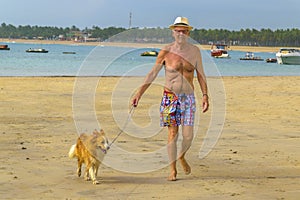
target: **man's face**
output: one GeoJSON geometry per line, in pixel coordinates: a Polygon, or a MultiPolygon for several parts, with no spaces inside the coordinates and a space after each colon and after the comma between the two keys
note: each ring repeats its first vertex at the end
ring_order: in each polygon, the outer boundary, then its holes
{"type": "Polygon", "coordinates": [[[190,32],[188,28],[186,27],[175,27],[173,30],[173,35],[176,41],[181,43],[186,41],[188,37],[190,32]]]}

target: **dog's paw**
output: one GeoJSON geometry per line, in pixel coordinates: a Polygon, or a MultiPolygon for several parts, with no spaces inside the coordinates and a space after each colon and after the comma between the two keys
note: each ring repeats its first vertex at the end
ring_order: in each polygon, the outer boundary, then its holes
{"type": "Polygon", "coordinates": [[[101,183],[97,180],[94,180],[93,183],[94,185],[99,184],[101,183]]]}

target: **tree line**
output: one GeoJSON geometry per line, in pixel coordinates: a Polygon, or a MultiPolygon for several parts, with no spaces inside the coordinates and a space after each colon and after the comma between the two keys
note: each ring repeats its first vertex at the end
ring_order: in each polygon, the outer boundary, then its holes
{"type": "Polygon", "coordinates": [[[223,29],[216,29],[212,30],[212,29],[207,30],[203,29],[197,29],[192,32],[191,35],[192,38],[201,44],[206,44],[210,42],[214,42],[225,43],[231,45],[254,46],[291,46],[296,47],[300,46],[300,30],[295,28],[290,29],[276,29],[278,30],[264,29],[259,30],[253,29],[241,29],[238,31],[231,31],[223,29]]]}
{"type": "MultiPolygon", "coordinates": [[[[0,27],[0,38],[22,39],[34,39],[57,40],[71,40],[75,38],[91,38],[98,41],[105,41],[109,40],[112,41],[154,43],[167,43],[172,41],[171,32],[168,28],[133,28],[129,29],[117,27],[102,28],[95,26],[81,30],[77,26],[66,27],[66,28],[46,26],[32,26],[28,25],[22,26],[16,26],[9,24],[2,23],[0,27]]],[[[296,28],[290,29],[276,29],[278,30],[264,29],[259,30],[253,29],[241,29],[237,31],[222,29],[195,29],[191,31],[191,38],[201,44],[221,43],[233,46],[235,45],[252,46],[292,46],[296,47],[300,46],[300,30],[296,28]]]]}

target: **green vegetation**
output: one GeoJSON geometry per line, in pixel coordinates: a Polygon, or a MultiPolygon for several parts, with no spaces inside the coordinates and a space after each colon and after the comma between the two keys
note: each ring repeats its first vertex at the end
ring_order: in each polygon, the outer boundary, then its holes
{"type": "Polygon", "coordinates": [[[206,44],[210,42],[216,42],[228,44],[232,45],[253,46],[293,46],[295,47],[300,46],[300,30],[294,28],[292,29],[285,29],[287,30],[279,29],[273,31],[270,29],[263,29],[259,30],[253,29],[252,30],[248,29],[242,29],[238,31],[232,31],[221,29],[210,30],[200,29],[201,30],[196,29],[191,33],[191,37],[195,40],[202,44],[206,44]]]}
{"type": "MultiPolygon", "coordinates": [[[[137,28],[129,29],[113,27],[104,28],[102,29],[96,26],[82,30],[81,30],[75,26],[64,28],[45,26],[31,26],[29,25],[16,27],[10,24],[8,25],[2,22],[0,29],[0,38],[23,39],[63,40],[75,40],[98,41],[104,41],[109,39],[111,41],[134,42],[155,43],[166,43],[170,42],[170,30],[167,28],[142,28],[144,29],[137,28]],[[117,34],[123,32],[120,36],[117,34]]],[[[300,30],[295,28],[286,30],[280,29],[275,30],[267,29],[255,30],[257,29],[242,29],[238,31],[233,31],[222,29],[194,29],[191,33],[191,38],[202,44],[221,43],[230,45],[259,46],[300,46],[300,30]]]]}

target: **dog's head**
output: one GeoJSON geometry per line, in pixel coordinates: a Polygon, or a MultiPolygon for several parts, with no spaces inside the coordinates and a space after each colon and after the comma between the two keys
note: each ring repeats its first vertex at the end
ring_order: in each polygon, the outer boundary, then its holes
{"type": "Polygon", "coordinates": [[[109,143],[104,131],[101,129],[100,131],[94,130],[93,135],[96,141],[97,148],[100,148],[103,153],[106,154],[108,149],[109,149],[109,143]]]}

